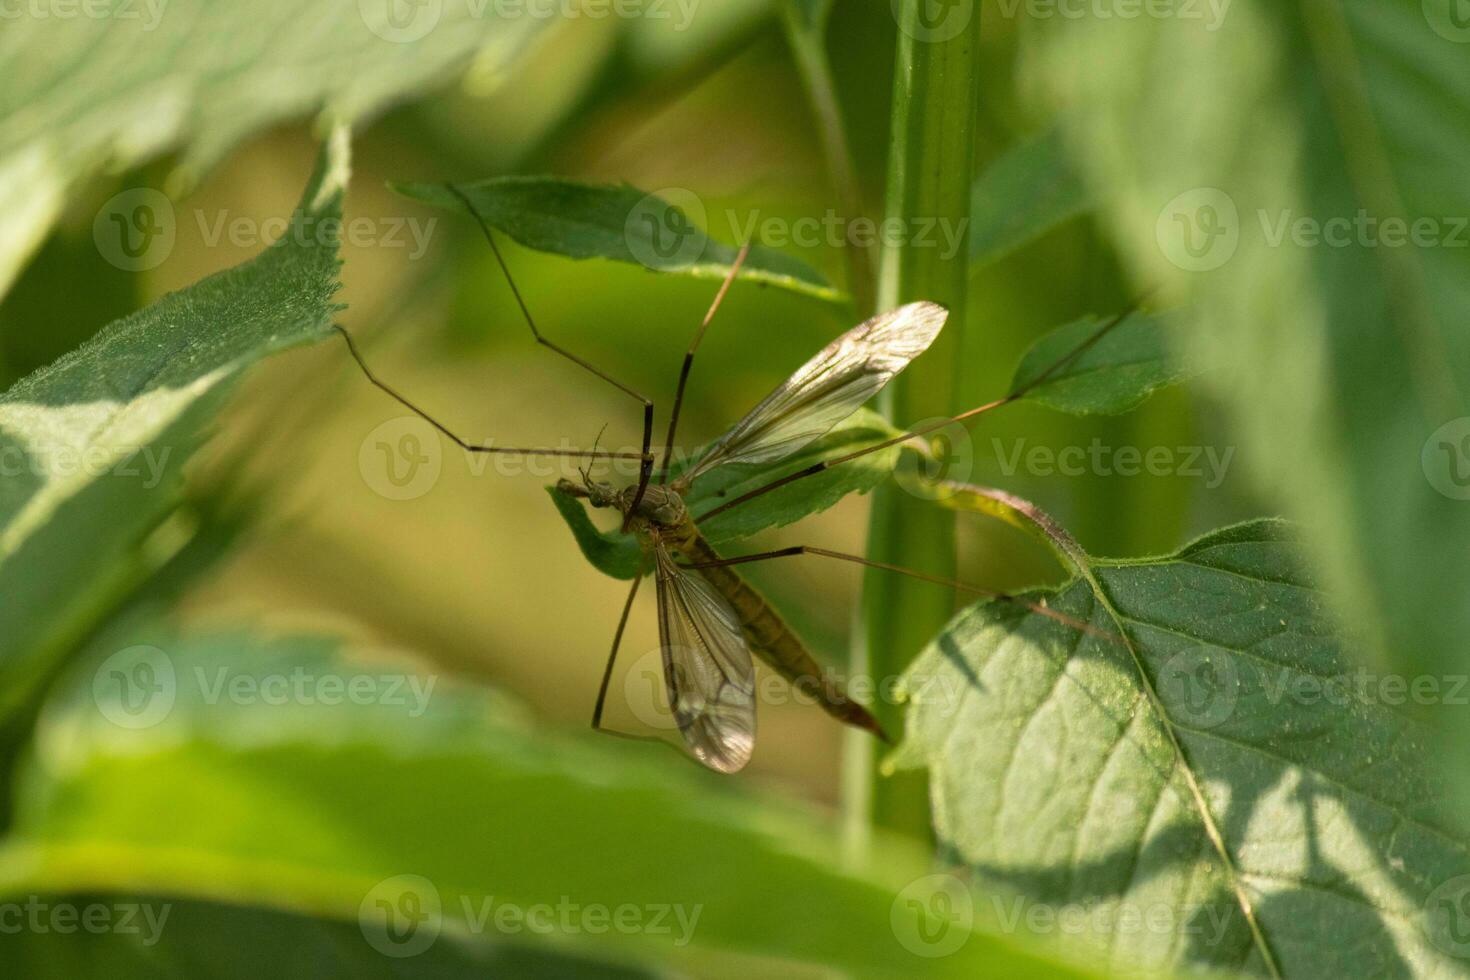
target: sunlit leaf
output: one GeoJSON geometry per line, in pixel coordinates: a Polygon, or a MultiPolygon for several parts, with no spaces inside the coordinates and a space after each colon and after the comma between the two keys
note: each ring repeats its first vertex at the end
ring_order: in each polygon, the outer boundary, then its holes
{"type": "Polygon", "coordinates": [[[201,430],[243,369],[269,353],[324,337],[335,306],[331,299],[338,286],[337,242],[329,219],[337,217],[347,176],[347,132],[335,132],[286,235],[251,262],[207,278],[109,326],[84,346],[20,381],[0,397],[0,452],[8,471],[0,485],[0,663],[0,715],[27,698],[53,656],[83,635],[113,594],[134,576],[131,553],[172,506],[181,468],[197,444],[201,430]]]}
{"type": "MultiPolygon", "coordinates": [[[[426,203],[466,213],[466,199],[487,223],[529,248],[579,259],[600,258],[640,265],[653,271],[678,273],[701,278],[724,279],[737,256],[737,248],[708,237],[703,228],[703,204],[692,192],[682,191],[674,201],[624,185],[593,185],[545,176],[512,176],[461,184],[406,183],[394,185],[398,192],[426,203]]],[[[778,286],[830,301],[841,301],[843,296],[807,265],[782,253],[756,244],[742,267],[739,278],[778,286]]]]}
{"type": "Polygon", "coordinates": [[[904,683],[914,704],[899,762],[929,768],[936,830],[944,846],[992,886],[1005,885],[1048,914],[1083,908],[1081,931],[1111,972],[1212,968],[1286,977],[1465,975],[1462,899],[1470,888],[1470,843],[1447,816],[1445,792],[1428,767],[1426,734],[1409,716],[1409,707],[1427,694],[1404,678],[1365,674],[1345,656],[1318,586],[1300,567],[1292,534],[1279,522],[1262,521],[1218,531],[1163,559],[1128,561],[1093,560],[1080,579],[1044,600],[1055,611],[1093,626],[1096,636],[1012,603],[981,603],[961,613],[916,663],[904,683]]]}
{"type": "Polygon", "coordinates": [[[126,168],[178,147],[184,154],[169,191],[186,187],[239,141],[284,120],[321,113],[338,122],[353,122],[410,93],[441,85],[475,58],[486,73],[503,68],[550,20],[533,16],[501,16],[498,6],[435,2],[397,8],[390,2],[302,4],[296,0],[252,0],[248,3],[220,3],[207,0],[114,0],[65,15],[6,17],[0,45],[0,199],[0,295],[58,217],[73,187],[97,172],[126,168]]]}
{"type": "MultiPolygon", "coordinates": [[[[1199,17],[1050,23],[1033,36],[1032,82],[1064,109],[1075,159],[1095,184],[1111,188],[1106,220],[1139,280],[1192,311],[1181,338],[1209,370],[1210,389],[1231,414],[1231,435],[1264,490],[1301,521],[1325,577],[1371,653],[1406,674],[1463,675],[1470,622],[1461,569],[1470,550],[1470,332],[1463,328],[1470,297],[1470,185],[1450,162],[1470,155],[1470,75],[1465,71],[1466,33],[1455,3],[1359,0],[1297,4],[1242,0],[1199,17]]],[[[1470,711],[1439,706],[1428,709],[1449,731],[1445,753],[1458,753],[1470,735],[1470,711]]]]}

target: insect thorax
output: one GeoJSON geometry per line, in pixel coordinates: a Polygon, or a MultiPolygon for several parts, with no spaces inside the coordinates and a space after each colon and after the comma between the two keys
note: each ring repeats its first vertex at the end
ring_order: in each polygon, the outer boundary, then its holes
{"type": "MultiPolygon", "coordinates": [[[[688,513],[682,495],[666,485],[651,485],[647,487],[633,514],[634,521],[645,524],[649,530],[670,534],[678,534],[689,524],[688,513]]],[[[619,511],[626,514],[633,505],[638,488],[634,485],[622,488],[615,505],[619,511]]]]}
{"type": "MultiPolygon", "coordinates": [[[[631,525],[639,532],[656,534],[675,547],[694,532],[682,495],[670,486],[649,484],[632,515],[631,525]]],[[[637,492],[636,484],[619,489],[607,483],[595,482],[576,483],[564,480],[559,482],[558,489],[571,495],[587,499],[592,506],[599,508],[612,508],[626,515],[633,507],[637,492]]]]}

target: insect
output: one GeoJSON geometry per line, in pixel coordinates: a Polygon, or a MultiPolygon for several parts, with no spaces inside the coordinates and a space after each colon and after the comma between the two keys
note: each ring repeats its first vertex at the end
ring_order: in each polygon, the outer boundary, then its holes
{"type": "MultiPolygon", "coordinates": [[[[665,688],[676,723],[691,754],[706,767],[729,774],[741,770],[753,755],[756,727],[754,653],[790,681],[814,685],[819,705],[836,719],[887,739],[879,723],[815,658],[774,609],[733,568],[741,564],[803,554],[825,556],[897,572],[980,595],[1009,599],[1013,597],[826,549],[804,546],[727,558],[718,554],[699,531],[700,522],[787,484],[1015,400],[1019,393],[929,426],[812,465],[723,502],[701,515],[691,514],[684,500],[692,485],[720,467],[739,464],[772,464],[792,456],[850,416],[931,345],[944,325],[948,311],[933,302],[914,302],[864,321],[823,348],[675,476],[671,469],[679,415],[696,350],[750,250],[741,248],[683,358],[656,482],[653,478],[653,402],[543,336],[527,309],[487,223],[458,188],[448,185],[479,224],[536,341],[643,404],[642,451],[627,453],[477,445],[461,438],[372,374],[346,329],[336,326],[367,378],[468,452],[555,456],[585,460],[638,460],[638,483],[621,488],[595,480],[582,468],[582,481],[560,480],[557,490],[622,515],[622,531],[636,535],[643,557],[625,600],[595,704],[591,725],[599,729],[614,663],[641,582],[649,570],[654,576],[665,688]]],[[[1057,615],[1025,600],[1014,599],[1047,615],[1057,615]]],[[[1082,346],[1095,343],[1116,319],[1082,346]]]]}

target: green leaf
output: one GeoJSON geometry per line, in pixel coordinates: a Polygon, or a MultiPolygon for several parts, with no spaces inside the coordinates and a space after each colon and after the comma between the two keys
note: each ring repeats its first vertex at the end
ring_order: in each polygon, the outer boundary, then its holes
{"type": "Polygon", "coordinates": [[[340,128],[329,142],[285,236],[251,262],[209,277],[105,328],[87,344],[18,382],[0,397],[0,453],[8,472],[0,487],[0,585],[6,627],[0,633],[0,717],[28,698],[55,656],[82,635],[119,590],[138,575],[136,549],[141,539],[163,519],[175,501],[179,472],[200,439],[200,432],[245,367],[274,352],[323,337],[329,328],[338,269],[336,227],[347,176],[347,131],[340,128]]]}
{"type": "MultiPolygon", "coordinates": [[[[1448,161],[1470,157],[1470,76],[1465,71],[1464,32],[1450,19],[1454,4],[1350,0],[1289,4],[1253,0],[1232,4],[1222,30],[1172,17],[1072,25],[1056,20],[1036,38],[1032,91],[1048,91],[1069,114],[1071,143],[1095,184],[1111,188],[1108,223],[1139,279],[1193,312],[1182,338],[1209,372],[1212,391],[1231,413],[1232,437],[1264,490],[1302,523],[1328,584],[1370,652],[1408,676],[1464,674],[1470,621],[1461,572],[1470,549],[1470,509],[1462,483],[1470,466],[1470,332],[1463,327],[1470,296],[1470,256],[1463,225],[1470,212],[1470,186],[1448,161]],[[1394,225],[1419,233],[1419,243],[1395,236],[1394,225]]],[[[1447,730],[1445,749],[1459,754],[1470,735],[1470,712],[1440,705],[1429,710],[1447,730]]]]}
{"type": "Polygon", "coordinates": [[[293,0],[260,0],[224,4],[206,0],[124,3],[114,0],[104,16],[24,16],[7,19],[0,54],[0,168],[0,295],[61,214],[72,190],[94,174],[127,168],[176,148],[184,155],[167,189],[171,195],[184,190],[236,143],[285,120],[316,114],[343,124],[371,115],[408,94],[440,87],[472,61],[488,76],[502,70],[548,22],[547,17],[497,17],[495,9],[452,3],[418,5],[400,25],[390,22],[391,3],[302,4],[293,0]]]}
{"type": "MultiPolygon", "coordinates": [[[[291,914],[269,909],[146,895],[28,895],[20,913],[33,906],[44,924],[67,914],[100,916],[107,929],[24,929],[3,939],[9,969],[29,980],[69,980],[91,976],[122,980],[256,980],[264,975],[283,980],[382,976],[388,957],[367,942],[358,924],[291,914]]],[[[414,975],[441,978],[525,977],[549,980],[560,977],[633,980],[656,974],[600,958],[567,955],[548,944],[534,946],[442,936],[427,949],[413,956],[414,975]]]]}
{"type": "MultiPolygon", "coordinates": [[[[901,448],[897,445],[854,459],[772,491],[703,522],[697,518],[723,503],[822,461],[834,459],[902,434],[877,414],[862,408],[821,438],[779,462],[767,466],[723,465],[700,477],[684,500],[705,539],[714,546],[735,542],[769,528],[784,526],[829,508],[850,493],[868,493],[894,471],[901,448]]],[[[637,572],[641,550],[635,535],[600,531],[591,522],[582,502],[548,487],[555,504],[570,527],[586,559],[598,569],[615,578],[631,580],[637,572]]],[[[678,476],[704,449],[671,467],[671,475],[678,476]]]]}
{"type": "MultiPolygon", "coordinates": [[[[136,628],[107,640],[57,688],[20,778],[18,819],[0,854],[0,895],[96,893],[168,895],[179,901],[227,901],[351,926],[318,932],[407,952],[405,943],[508,940],[609,962],[657,960],[698,975],[700,962],[749,961],[753,973],[791,973],[793,960],[854,976],[1078,976],[1020,932],[998,938],[989,906],[957,892],[966,909],[927,903],[931,868],[926,850],[880,836],[861,864],[843,861],[832,826],[812,813],[737,792],[734,784],[661,751],[591,734],[560,736],[534,731],[518,706],[500,696],[390,662],[339,655],[332,641],[301,637],[193,636],[136,628]],[[550,930],[501,925],[500,911],[550,906],[550,930]],[[590,917],[628,908],[646,928],[618,928],[590,917]],[[948,956],[927,958],[936,937],[955,946],[948,956]],[[387,934],[385,916],[401,910],[396,938],[387,934]]],[[[284,943],[293,933],[258,920],[260,945],[284,943]]],[[[456,966],[451,976],[485,976],[456,966]]]]}
{"type": "Polygon", "coordinates": [[[641,557],[641,549],[633,535],[620,534],[615,530],[606,532],[600,531],[592,522],[583,501],[566,493],[553,486],[547,486],[547,491],[562,517],[569,527],[587,562],[615,579],[630,580],[637,576],[641,557]]]}
{"type": "Polygon", "coordinates": [[[972,190],[969,254],[972,272],[997,261],[1066,222],[1088,212],[1092,206],[1092,198],[1069,160],[1059,130],[1052,130],[1012,148],[975,180],[972,190]]]}
{"type": "MultiPolygon", "coordinates": [[[[681,190],[673,202],[626,185],[595,185],[542,176],[509,176],[462,184],[405,183],[392,185],[401,194],[435,206],[466,212],[465,202],[455,191],[463,194],[485,222],[528,248],[578,259],[599,258],[640,265],[653,271],[681,273],[698,278],[725,279],[736,257],[737,249],[709,237],[702,228],[704,206],[693,193],[681,190]]],[[[828,301],[843,302],[845,297],[801,261],[755,244],[740,271],[739,279],[778,286],[828,301]]]]}
{"type": "Polygon", "coordinates": [[[1470,886],[1470,843],[1443,814],[1444,792],[1427,765],[1425,733],[1408,717],[1405,681],[1356,670],[1333,631],[1325,596],[1301,570],[1293,537],[1280,522],[1262,521],[1216,531],[1166,558],[1134,561],[1094,560],[1075,583],[1042,599],[1055,611],[1092,625],[1094,636],[1015,604],[982,602],[959,615],[918,661],[903,683],[914,705],[898,763],[925,765],[931,774],[936,829],[944,845],[988,883],[1013,887],[1029,905],[1090,910],[1080,920],[1105,969],[1136,971],[1212,968],[1291,977],[1465,975],[1458,902],[1470,886]]]}
{"type": "MultiPolygon", "coordinates": [[[[1169,351],[1168,336],[1174,318],[1133,313],[1073,360],[1028,392],[1024,398],[1064,412],[1081,415],[1098,414],[1113,415],[1128,412],[1142,403],[1156,390],[1189,379],[1194,373],[1169,351]]],[[[1053,330],[1031,346],[1023,356],[1013,378],[1011,391],[1020,390],[1050,369],[1102,327],[1104,322],[1092,316],[1053,330]]]]}

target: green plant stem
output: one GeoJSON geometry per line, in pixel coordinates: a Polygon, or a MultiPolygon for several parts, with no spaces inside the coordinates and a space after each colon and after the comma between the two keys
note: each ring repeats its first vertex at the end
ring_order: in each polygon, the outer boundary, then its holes
{"type": "MultiPolygon", "coordinates": [[[[949,10],[949,17],[966,16],[965,27],[949,38],[935,37],[920,17],[924,0],[904,0],[900,9],[886,194],[886,219],[910,230],[934,219],[968,231],[978,70],[979,5],[969,0],[949,10]]],[[[877,295],[880,310],[925,298],[950,309],[947,325],[931,349],[888,386],[880,408],[901,426],[956,413],[957,356],[966,322],[967,255],[949,255],[926,240],[901,235],[883,251],[877,295]]],[[[880,685],[875,712],[892,736],[901,734],[902,712],[880,695],[952,616],[955,600],[952,591],[884,572],[870,572],[864,581],[861,628],[857,633],[853,661],[856,674],[874,678],[880,685]]],[[[927,837],[930,825],[927,786],[922,776],[907,774],[884,778],[877,769],[885,748],[868,740],[849,737],[843,775],[844,811],[850,842],[860,845],[874,826],[927,837]]],[[[955,577],[955,514],[908,494],[891,481],[873,494],[868,557],[945,577],[955,577]]]]}
{"type": "MultiPolygon", "coordinates": [[[[788,43],[813,112],[832,189],[846,220],[851,221],[863,215],[860,189],[825,45],[825,15],[810,21],[794,1],[783,5],[782,20],[788,43]]],[[[874,249],[848,241],[842,250],[848,266],[848,289],[858,316],[867,317],[877,313],[874,249]]]]}

